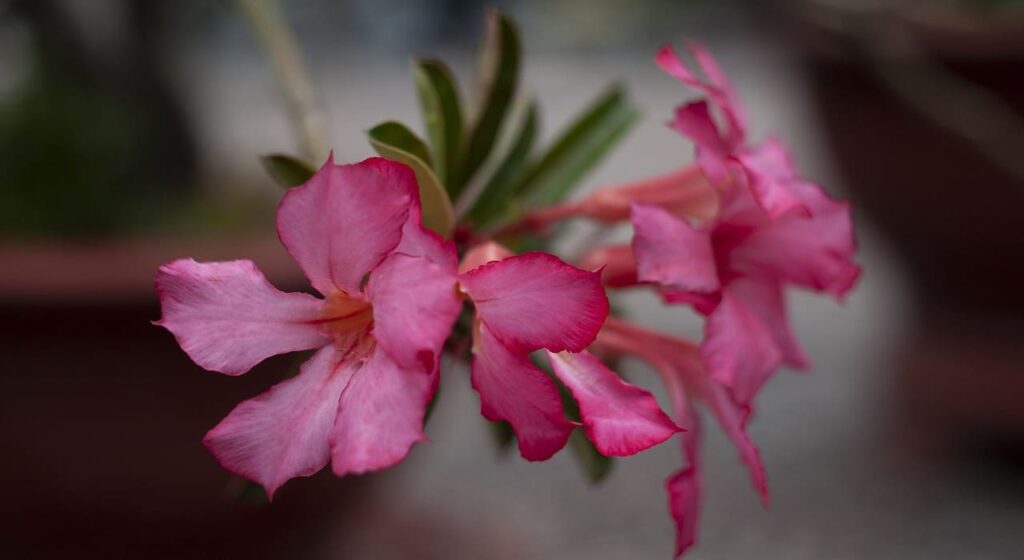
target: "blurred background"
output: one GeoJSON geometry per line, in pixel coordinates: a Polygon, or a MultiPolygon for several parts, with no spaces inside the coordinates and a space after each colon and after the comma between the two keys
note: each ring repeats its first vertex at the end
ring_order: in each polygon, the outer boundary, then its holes
{"type": "MultiPolygon", "coordinates": [[[[518,20],[525,45],[523,90],[540,98],[546,140],[613,80],[625,84],[644,119],[583,184],[582,190],[668,171],[692,160],[692,146],[662,125],[688,94],[651,62],[658,45],[696,37],[718,56],[748,106],[755,139],[776,133],[790,145],[805,174],[854,204],[865,276],[845,305],[798,293],[790,299],[793,322],[816,366],[810,375],[782,373],[766,388],[751,427],[768,469],[774,504],[765,512],[727,440],[709,429],[702,531],[690,558],[1019,558],[1024,551],[1024,223],[1024,3],[1011,0],[799,0],[770,2],[635,0],[494,1],[282,0],[281,5],[305,55],[336,161],[354,161],[373,155],[363,131],[384,119],[420,123],[409,57],[441,57],[470,85],[485,10],[496,5],[518,20]]],[[[592,487],[566,453],[539,465],[497,451],[463,369],[450,369],[427,432],[433,443],[416,447],[403,465],[379,474],[338,480],[325,473],[286,485],[272,507],[223,472],[201,446],[201,436],[239,401],[260,393],[293,365],[293,357],[274,358],[240,379],[217,376],[193,366],[167,333],[146,323],[160,315],[151,282],[156,266],[177,257],[253,259],[277,285],[300,290],[304,281],[274,239],[273,208],[281,194],[259,166],[258,154],[299,151],[276,76],[237,3],[226,0],[0,0],[0,441],[1,447],[0,558],[411,558],[582,559],[669,558],[674,544],[662,482],[682,461],[672,442],[617,464],[605,483],[592,487]]],[[[697,338],[700,322],[682,309],[664,310],[649,296],[629,293],[621,301],[631,315],[666,331],[697,338]]],[[[653,373],[627,361],[630,380],[655,389],[653,373]]]]}

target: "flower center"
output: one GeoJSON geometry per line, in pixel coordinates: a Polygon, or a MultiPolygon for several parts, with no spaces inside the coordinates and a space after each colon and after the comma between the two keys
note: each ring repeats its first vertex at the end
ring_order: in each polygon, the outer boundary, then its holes
{"type": "Polygon", "coordinates": [[[368,354],[373,347],[374,340],[371,334],[373,322],[373,309],[371,303],[367,300],[359,298],[354,298],[343,292],[338,292],[328,296],[321,321],[321,328],[333,338],[335,346],[344,354],[368,354]]]}

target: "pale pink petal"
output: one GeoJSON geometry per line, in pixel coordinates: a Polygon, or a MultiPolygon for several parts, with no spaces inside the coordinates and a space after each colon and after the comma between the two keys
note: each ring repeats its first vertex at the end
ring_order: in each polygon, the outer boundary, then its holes
{"type": "Polygon", "coordinates": [[[552,255],[545,253],[528,253],[488,263],[460,276],[461,286],[473,301],[479,316],[495,335],[517,350],[528,351],[543,348],[553,351],[581,351],[592,342],[608,313],[608,300],[601,282],[599,272],[589,272],[569,265],[552,255]]]}
{"type": "Polygon", "coordinates": [[[299,374],[276,385],[261,395],[243,402],[205,436],[204,443],[225,469],[261,484],[270,497],[286,481],[294,477],[309,476],[326,466],[330,457],[329,437],[335,420],[339,397],[349,380],[352,371],[335,352],[331,345],[322,349],[303,365],[299,374]]]}
{"type": "Polygon", "coordinates": [[[713,379],[731,388],[740,402],[749,402],[767,379],[775,372],[782,362],[783,355],[775,340],[774,334],[753,309],[731,291],[733,283],[723,291],[722,301],[708,317],[705,326],[705,337],[701,349],[707,369],[713,379]]]}
{"type": "Polygon", "coordinates": [[[625,382],[590,353],[548,352],[549,357],[554,373],[570,391],[578,403],[585,432],[600,453],[607,456],[625,456],[632,455],[661,443],[680,430],[662,410],[650,392],[625,382]]]}
{"type": "Polygon", "coordinates": [[[351,381],[341,396],[330,441],[333,472],[339,476],[375,471],[395,465],[405,458],[413,444],[427,440],[422,430],[425,411],[437,388],[438,376],[436,371],[402,368],[384,351],[379,347],[354,374],[351,381]]]}
{"type": "Polygon", "coordinates": [[[660,208],[646,205],[633,204],[631,217],[634,230],[632,245],[636,258],[638,280],[662,284],[675,289],[701,293],[714,293],[720,288],[710,233],[693,227],[660,208]]]}
{"type": "Polygon", "coordinates": [[[805,204],[792,190],[792,185],[798,180],[787,151],[777,139],[768,139],[758,147],[744,151],[736,156],[747,176],[749,186],[755,198],[771,219],[776,219],[789,212],[799,212],[806,215],[809,211],[805,204]]]}
{"type": "Polygon", "coordinates": [[[475,355],[471,370],[472,387],[480,394],[482,415],[490,421],[504,420],[510,424],[516,435],[521,455],[527,460],[536,461],[548,459],[564,446],[575,425],[564,418],[562,401],[557,386],[548,376],[533,365],[527,354],[511,350],[493,334],[485,323],[478,328],[474,351],[475,355]]]}
{"type": "Polygon", "coordinates": [[[282,292],[273,287],[251,261],[243,260],[226,262],[200,263],[190,259],[182,259],[159,267],[156,277],[156,285],[162,308],[162,317],[156,324],[165,327],[174,334],[183,350],[201,367],[231,375],[242,374],[261,361],[273,355],[320,347],[330,340],[314,322],[321,316],[323,301],[307,294],[282,292]]]}
{"type": "Polygon", "coordinates": [[[730,149],[721,138],[719,131],[710,114],[708,105],[706,101],[701,100],[679,106],[675,112],[674,120],[670,122],[669,126],[695,143],[697,163],[710,182],[716,185],[723,185],[730,178],[728,163],[730,149]]]}
{"type": "Polygon", "coordinates": [[[816,290],[827,292],[840,300],[854,286],[860,274],[860,267],[852,260],[856,247],[848,204],[829,200],[814,184],[798,185],[801,198],[807,201],[812,216],[788,215],[754,231],[731,255],[734,268],[746,273],[794,283],[816,290]]]}
{"type": "Polygon", "coordinates": [[[371,158],[357,164],[335,166],[330,159],[306,184],[289,190],[280,203],[277,216],[277,229],[282,242],[318,291],[325,295],[339,290],[351,294],[358,293],[365,275],[399,244],[410,207],[419,194],[414,174],[407,166],[380,158],[371,158]]]}
{"type": "Polygon", "coordinates": [[[436,264],[425,257],[416,257],[395,253],[373,270],[367,285],[367,293],[373,308],[374,321],[373,334],[377,342],[404,368],[420,367],[432,371],[462,305],[456,294],[457,278],[454,261],[449,261],[446,266],[436,264]]]}

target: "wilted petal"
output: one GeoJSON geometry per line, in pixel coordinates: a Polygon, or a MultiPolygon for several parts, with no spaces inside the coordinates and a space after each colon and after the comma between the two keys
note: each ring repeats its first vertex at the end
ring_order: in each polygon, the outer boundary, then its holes
{"type": "Polygon", "coordinates": [[[461,286],[473,301],[479,316],[496,336],[517,350],[528,351],[543,348],[553,351],[581,351],[592,342],[608,313],[608,301],[598,272],[588,272],[572,266],[547,253],[528,253],[489,263],[471,270],[460,277],[461,286]]]}
{"type": "Polygon", "coordinates": [[[767,379],[776,371],[783,359],[783,355],[770,328],[749,305],[732,291],[732,287],[742,281],[737,281],[724,290],[721,302],[708,317],[705,326],[705,337],[701,349],[707,369],[714,380],[731,388],[740,402],[749,402],[767,379]]]}
{"type": "Polygon", "coordinates": [[[317,290],[326,296],[336,289],[352,294],[359,292],[364,276],[399,244],[411,205],[419,194],[414,174],[407,166],[380,158],[371,158],[357,164],[336,166],[331,159],[304,185],[289,190],[280,203],[277,215],[277,229],[282,242],[317,290]]]}
{"type": "Polygon", "coordinates": [[[481,401],[481,414],[490,421],[506,420],[515,431],[521,455],[527,460],[536,461],[548,459],[564,446],[574,426],[564,418],[562,401],[557,386],[548,376],[533,365],[527,354],[513,351],[494,335],[485,323],[478,329],[471,372],[472,387],[479,393],[481,401]]]}
{"type": "Polygon", "coordinates": [[[282,292],[273,287],[251,261],[243,260],[226,262],[200,263],[190,259],[181,259],[160,267],[156,276],[156,285],[162,308],[162,317],[157,323],[173,333],[184,351],[202,368],[238,376],[271,355],[321,347],[328,339],[314,322],[321,316],[322,301],[307,294],[282,292]]]}
{"type": "Polygon", "coordinates": [[[413,444],[426,440],[422,428],[426,409],[436,390],[438,379],[436,371],[402,368],[384,351],[379,347],[354,375],[341,397],[330,441],[333,472],[339,476],[351,473],[358,474],[390,467],[404,459],[413,444]]]}
{"type": "Polygon", "coordinates": [[[285,482],[293,477],[310,476],[326,466],[330,457],[329,438],[338,408],[338,400],[353,371],[342,363],[331,345],[322,349],[303,365],[299,374],[276,385],[263,394],[241,403],[223,420],[205,436],[204,443],[225,469],[261,484],[270,497],[285,482]]]}
{"type": "Polygon", "coordinates": [[[608,456],[625,456],[632,455],[661,443],[678,431],[678,427],[666,416],[650,392],[625,382],[598,359],[589,353],[548,353],[555,374],[569,390],[579,405],[581,418],[586,434],[601,454],[608,456]]]}
{"type": "Polygon", "coordinates": [[[404,368],[420,367],[429,371],[433,370],[444,343],[461,308],[461,304],[456,294],[457,277],[454,262],[450,260],[447,267],[436,264],[425,257],[415,257],[397,253],[391,255],[372,272],[366,289],[373,307],[374,321],[373,333],[377,342],[404,368]]]}
{"type": "Polygon", "coordinates": [[[701,293],[712,293],[720,289],[710,234],[706,231],[696,229],[660,208],[635,203],[632,209],[632,221],[634,229],[633,248],[636,258],[638,280],[666,285],[675,289],[701,293]]]}
{"type": "Polygon", "coordinates": [[[746,122],[745,113],[736,96],[733,88],[717,63],[706,50],[697,43],[691,42],[689,47],[697,62],[709,81],[704,81],[689,70],[670,46],[661,47],[656,56],[656,62],[665,72],[679,80],[685,85],[707,95],[710,100],[718,107],[728,124],[727,139],[730,145],[734,147],[742,143],[745,133],[746,122]]]}

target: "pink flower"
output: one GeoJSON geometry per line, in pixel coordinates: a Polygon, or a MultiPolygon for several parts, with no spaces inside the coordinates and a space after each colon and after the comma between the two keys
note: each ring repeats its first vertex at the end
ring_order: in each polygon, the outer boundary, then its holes
{"type": "MultiPolygon", "coordinates": [[[[861,270],[852,260],[855,247],[848,204],[831,200],[815,185],[795,179],[789,185],[805,211],[794,210],[773,219],[752,197],[742,183],[733,184],[723,193],[718,218],[709,224],[694,226],[661,208],[637,204],[631,212],[634,229],[633,248],[636,260],[638,280],[662,285],[666,301],[689,304],[708,317],[701,349],[708,370],[716,380],[732,388],[740,402],[748,403],[770,375],[782,364],[804,369],[809,364],[788,323],[782,289],[788,283],[831,294],[839,300],[851,289],[861,270]]],[[[771,142],[764,144],[778,173],[794,175],[781,143],[771,142]]]]}
{"type": "Polygon", "coordinates": [[[671,400],[676,422],[687,431],[679,435],[686,464],[666,481],[666,489],[669,499],[669,510],[677,529],[676,557],[680,556],[696,542],[701,490],[699,453],[701,433],[700,422],[696,407],[698,402],[708,409],[712,416],[737,448],[741,459],[749,470],[752,481],[767,507],[769,499],[764,469],[758,449],[746,433],[746,424],[751,412],[750,407],[736,402],[729,391],[708,376],[703,366],[701,354],[694,344],[639,327],[615,318],[609,318],[598,336],[595,347],[611,354],[631,354],[649,363],[661,376],[671,400]]]}
{"type": "Polygon", "coordinates": [[[679,430],[664,413],[649,392],[628,384],[587,351],[608,314],[608,302],[597,272],[588,272],[571,266],[544,252],[515,255],[492,242],[471,250],[464,259],[460,285],[476,306],[471,380],[481,399],[481,412],[489,421],[507,420],[515,432],[522,457],[532,461],[546,460],[563,447],[576,424],[565,419],[561,397],[555,382],[531,362],[530,353],[543,348],[555,375],[578,402],[584,431],[602,454],[613,456],[631,455],[662,442],[679,430]]]}
{"type": "Polygon", "coordinates": [[[262,484],[270,496],[289,478],[314,474],[330,462],[337,476],[381,469],[401,462],[413,444],[423,440],[423,414],[437,387],[439,353],[461,306],[456,290],[457,274],[454,248],[421,227],[417,183],[410,168],[377,157],[352,165],[335,165],[330,159],[306,184],[288,191],[277,210],[277,226],[280,239],[322,298],[302,293],[285,293],[273,288],[251,261],[200,263],[185,258],[160,267],[156,280],[164,316],[157,323],[172,332],[185,352],[201,367],[230,375],[241,375],[266,358],[281,353],[317,349],[297,375],[240,404],[205,436],[204,443],[225,469],[262,484]]]}
{"type": "Polygon", "coordinates": [[[703,80],[688,69],[671,47],[665,46],[656,54],[656,61],[663,70],[686,85],[706,95],[707,99],[684,104],[677,108],[674,120],[668,124],[696,144],[696,159],[704,174],[713,184],[723,187],[733,182],[746,180],[755,199],[770,217],[775,218],[791,210],[804,207],[804,201],[791,182],[796,181],[774,158],[778,155],[770,140],[760,147],[750,147],[747,142],[745,110],[740,103],[732,85],[714,58],[700,45],[694,42],[689,45],[690,51],[707,80],[703,80]],[[712,113],[712,106],[725,122],[720,128],[712,113]]]}

